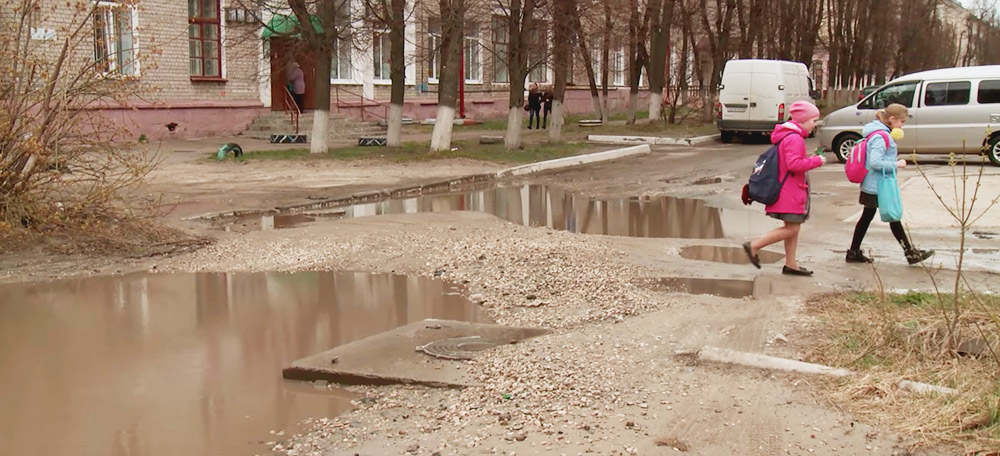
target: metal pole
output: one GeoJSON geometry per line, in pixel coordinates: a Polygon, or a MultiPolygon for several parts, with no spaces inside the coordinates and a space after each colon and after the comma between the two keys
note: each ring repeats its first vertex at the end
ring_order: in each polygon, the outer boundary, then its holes
{"type": "Polygon", "coordinates": [[[459,73],[459,118],[465,118],[465,91],[464,56],[465,50],[464,39],[464,31],[461,41],[459,73]]]}

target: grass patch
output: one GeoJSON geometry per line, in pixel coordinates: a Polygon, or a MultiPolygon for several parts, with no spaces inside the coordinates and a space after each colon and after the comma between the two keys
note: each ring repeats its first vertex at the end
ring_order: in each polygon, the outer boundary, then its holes
{"type": "Polygon", "coordinates": [[[993,296],[960,296],[967,303],[957,329],[960,348],[956,351],[944,350],[945,321],[941,303],[950,303],[951,295],[917,292],[895,294],[855,293],[821,296],[809,302],[808,311],[814,319],[812,325],[800,339],[809,344],[805,349],[805,360],[853,370],[861,375],[842,379],[828,379],[830,398],[869,420],[888,424],[897,432],[910,436],[914,448],[941,444],[959,444],[969,453],[1000,450],[1000,363],[991,355],[990,348],[996,349],[1000,340],[1000,298],[993,296]],[[919,394],[901,390],[898,385],[899,380],[908,380],[955,388],[960,392],[954,395],[919,394]]]}
{"type": "Polygon", "coordinates": [[[402,147],[369,147],[355,146],[332,148],[325,154],[310,154],[308,148],[301,148],[267,151],[247,152],[243,157],[247,160],[339,160],[343,161],[376,159],[399,163],[461,158],[512,164],[529,163],[576,155],[587,152],[593,146],[582,143],[558,143],[526,144],[524,148],[516,151],[507,151],[502,143],[485,145],[474,141],[453,141],[452,146],[457,150],[436,152],[430,150],[429,143],[423,142],[405,142],[402,147]]]}

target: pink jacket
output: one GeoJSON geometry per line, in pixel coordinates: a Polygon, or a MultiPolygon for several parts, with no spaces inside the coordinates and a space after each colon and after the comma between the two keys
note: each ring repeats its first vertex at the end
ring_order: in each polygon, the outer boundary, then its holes
{"type": "Polygon", "coordinates": [[[784,178],[786,172],[790,171],[776,202],[766,207],[766,212],[771,213],[805,214],[808,196],[808,185],[806,179],[806,172],[822,165],[822,159],[818,156],[807,156],[804,138],[808,135],[801,126],[791,120],[775,127],[771,136],[771,144],[779,144],[779,178],[784,178]]]}

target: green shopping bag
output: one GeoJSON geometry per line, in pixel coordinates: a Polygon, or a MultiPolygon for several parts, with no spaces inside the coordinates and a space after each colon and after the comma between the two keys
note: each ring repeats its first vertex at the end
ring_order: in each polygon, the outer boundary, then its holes
{"type": "Polygon", "coordinates": [[[903,213],[903,207],[895,170],[887,174],[883,169],[881,178],[878,185],[878,193],[877,197],[881,220],[885,222],[895,222],[901,220],[903,213]]]}

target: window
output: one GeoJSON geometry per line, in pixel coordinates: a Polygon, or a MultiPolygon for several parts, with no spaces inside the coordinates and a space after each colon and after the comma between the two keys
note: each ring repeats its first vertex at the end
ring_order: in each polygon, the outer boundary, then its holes
{"type": "Polygon", "coordinates": [[[594,74],[595,80],[595,84],[600,85],[602,84],[601,75],[601,62],[602,52],[599,47],[595,47],[590,49],[591,59],[591,63],[594,74]]]}
{"type": "Polygon", "coordinates": [[[385,80],[390,79],[390,51],[391,49],[390,34],[386,31],[374,34],[373,41],[373,50],[374,78],[385,80]]]}
{"type": "Polygon", "coordinates": [[[548,69],[547,64],[547,24],[543,22],[538,22],[535,29],[531,30],[529,38],[529,66],[530,64],[529,79],[530,82],[547,82],[548,69]]]}
{"type": "Polygon", "coordinates": [[[441,26],[439,21],[433,20],[428,23],[427,51],[428,73],[428,77],[432,82],[436,82],[440,74],[440,66],[441,26]]]}
{"type": "Polygon", "coordinates": [[[977,102],[981,104],[991,104],[1000,103],[1000,80],[985,80],[980,82],[977,97],[977,102]]]}
{"type": "Polygon", "coordinates": [[[475,25],[467,24],[464,40],[463,53],[464,51],[464,77],[467,82],[481,82],[481,76],[480,45],[478,33],[478,29],[475,25]]]}
{"type": "Polygon", "coordinates": [[[508,44],[509,44],[507,24],[503,18],[494,18],[493,25],[493,43],[494,49],[493,64],[494,82],[505,83],[509,83],[508,58],[508,44]]]}
{"type": "Polygon", "coordinates": [[[348,80],[352,79],[351,43],[349,39],[340,38],[333,41],[331,69],[331,80],[348,80]]]}
{"type": "Polygon", "coordinates": [[[221,40],[219,10],[219,0],[188,0],[189,18],[189,40],[190,74],[193,78],[202,78],[221,79],[221,40]]]}
{"type": "Polygon", "coordinates": [[[122,5],[116,2],[102,2],[98,2],[94,17],[95,63],[100,72],[111,75],[138,76],[138,66],[135,39],[134,8],[122,5]]]}
{"type": "Polygon", "coordinates": [[[912,107],[914,95],[917,88],[918,82],[914,81],[901,83],[886,87],[879,91],[865,100],[859,107],[862,109],[881,109],[893,103],[898,103],[908,107],[912,107]]]}
{"type": "Polygon", "coordinates": [[[617,85],[620,86],[625,84],[625,56],[623,50],[616,50],[611,55],[611,64],[610,71],[612,74],[613,85],[617,85]]]}
{"type": "Polygon", "coordinates": [[[956,105],[964,105],[968,104],[970,99],[971,83],[967,81],[962,82],[928,83],[925,92],[924,105],[929,106],[956,105]]]}

